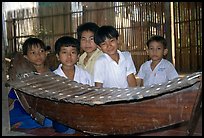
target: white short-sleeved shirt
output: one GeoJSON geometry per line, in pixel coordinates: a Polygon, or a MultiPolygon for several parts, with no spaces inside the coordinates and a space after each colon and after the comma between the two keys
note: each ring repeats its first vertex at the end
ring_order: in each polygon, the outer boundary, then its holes
{"type": "Polygon", "coordinates": [[[118,50],[117,51],[119,54],[119,60],[118,64],[113,60],[112,60],[110,56],[104,53],[97,59],[94,68],[94,82],[96,82],[103,83],[103,87],[110,88],[116,87],[117,88],[126,88],[128,87],[127,76],[131,74],[131,73],[136,74],[136,69],[133,62],[131,55],[129,52],[122,52],[118,50]]]}
{"type": "Polygon", "coordinates": [[[141,65],[140,69],[137,75],[139,78],[143,79],[144,85],[144,86],[148,86],[156,84],[161,84],[173,79],[179,77],[179,76],[175,68],[172,63],[165,59],[162,59],[154,69],[152,72],[151,66],[152,60],[147,61],[141,65]]]}
{"type": "MultiPolygon", "coordinates": [[[[85,70],[81,68],[76,65],[74,65],[75,67],[74,81],[79,82],[77,83],[87,84],[91,86],[93,86],[93,84],[94,84],[92,79],[91,78],[90,74],[85,70]]],[[[57,69],[53,71],[54,73],[63,77],[68,78],[64,73],[61,67],[62,67],[62,64],[60,64],[57,69]]]]}

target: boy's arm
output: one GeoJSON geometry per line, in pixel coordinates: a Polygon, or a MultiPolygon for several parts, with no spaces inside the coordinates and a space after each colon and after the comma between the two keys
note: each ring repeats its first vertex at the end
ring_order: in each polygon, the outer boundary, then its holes
{"type": "Polygon", "coordinates": [[[144,81],[145,75],[144,70],[145,66],[144,68],[145,64],[146,63],[148,63],[146,62],[144,63],[140,66],[140,67],[139,71],[136,76],[137,86],[140,87],[144,86],[144,81]]]}
{"type": "Polygon", "coordinates": [[[171,80],[175,78],[179,77],[179,76],[173,64],[169,62],[169,65],[166,71],[167,76],[169,80],[171,80]]]}
{"type": "Polygon", "coordinates": [[[137,85],[138,87],[142,87],[143,85],[143,79],[139,78],[136,78],[137,85]]]}
{"type": "Polygon", "coordinates": [[[134,74],[132,72],[131,74],[127,76],[128,86],[131,87],[136,87],[137,85],[136,79],[134,74]]]}
{"type": "Polygon", "coordinates": [[[95,87],[100,88],[104,87],[103,86],[103,83],[95,82],[95,87]]]}
{"type": "Polygon", "coordinates": [[[95,63],[94,68],[94,72],[93,79],[95,86],[95,87],[102,88],[103,86],[104,80],[103,82],[104,78],[105,72],[104,74],[105,70],[105,64],[103,60],[104,59],[98,58],[95,63]]]}

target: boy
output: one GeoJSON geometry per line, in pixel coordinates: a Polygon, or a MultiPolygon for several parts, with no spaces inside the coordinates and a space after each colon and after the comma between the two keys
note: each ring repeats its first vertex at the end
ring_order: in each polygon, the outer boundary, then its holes
{"type": "Polygon", "coordinates": [[[37,38],[30,38],[26,40],[23,45],[23,53],[24,57],[32,63],[36,69],[38,73],[42,73],[48,71],[49,71],[49,70],[48,66],[45,65],[45,61],[48,53],[47,51],[47,47],[45,46],[44,42],[37,38]]]}
{"type": "Polygon", "coordinates": [[[72,37],[67,36],[63,36],[56,41],[55,46],[55,51],[57,58],[61,63],[55,71],[54,69],[54,73],[67,78],[71,80],[73,80],[79,83],[91,85],[93,85],[90,74],[85,70],[76,65],[77,62],[79,58],[80,47],[79,42],[78,40],[72,37]]]}
{"type": "Polygon", "coordinates": [[[81,49],[85,52],[79,57],[79,60],[78,65],[79,65],[84,69],[88,71],[91,75],[92,77],[93,75],[94,69],[94,65],[97,59],[102,53],[97,47],[97,46],[94,41],[94,35],[97,30],[98,30],[99,26],[97,24],[90,22],[88,22],[83,24],[79,26],[78,25],[77,32],[78,40],[80,41],[80,45],[81,49]]]}
{"type": "MultiPolygon", "coordinates": [[[[54,73],[69,79],[72,80],[73,80],[79,83],[86,84],[93,86],[93,85],[90,74],[85,70],[76,65],[77,61],[78,61],[80,49],[80,45],[78,40],[72,37],[66,36],[62,36],[64,37],[60,37],[55,43],[55,51],[57,58],[61,63],[60,64],[56,70],[54,70],[54,73]]],[[[74,134],[75,132],[76,131],[64,125],[57,122],[53,121],[53,127],[57,132],[61,132],[69,134],[74,134]]]]}
{"type": "Polygon", "coordinates": [[[134,74],[136,74],[136,69],[133,62],[131,55],[129,52],[121,52],[118,48],[118,40],[119,34],[117,30],[112,26],[101,26],[96,33],[94,37],[95,44],[96,43],[99,47],[99,48],[103,53],[98,59],[95,64],[94,71],[94,78],[95,86],[98,87],[103,87],[114,88],[112,87],[120,88],[135,87],[136,85],[136,79],[134,74]]]}
{"type": "Polygon", "coordinates": [[[139,78],[137,81],[138,85],[141,86],[147,86],[157,84],[161,84],[178,77],[178,74],[174,67],[172,63],[162,57],[165,56],[166,56],[168,52],[166,39],[161,36],[155,35],[156,36],[152,36],[147,42],[148,51],[147,51],[151,60],[147,61],[141,65],[140,69],[137,75],[139,78]]]}
{"type": "MultiPolygon", "coordinates": [[[[38,73],[42,73],[50,70],[49,69],[45,64],[45,61],[47,56],[46,47],[43,41],[37,38],[28,38],[24,43],[22,47],[23,49],[23,55],[19,54],[18,56],[15,56],[17,59],[13,59],[12,63],[14,63],[12,68],[11,66],[9,70],[10,75],[16,75],[11,73],[14,72],[15,72],[15,70],[20,68],[24,64],[21,62],[25,62],[27,58],[27,60],[34,66],[36,72],[37,71],[38,73]],[[18,60],[20,59],[23,61],[15,61],[18,60]],[[22,58],[18,58],[19,55],[22,58]],[[25,60],[23,57],[23,56],[26,58],[25,60]]],[[[9,97],[10,107],[11,108],[9,112],[10,118],[10,122],[11,128],[32,128],[51,127],[52,125],[52,121],[46,118],[44,124],[44,126],[42,126],[35,121],[24,109],[21,105],[15,93],[14,89],[11,89],[8,96],[9,97]]]]}

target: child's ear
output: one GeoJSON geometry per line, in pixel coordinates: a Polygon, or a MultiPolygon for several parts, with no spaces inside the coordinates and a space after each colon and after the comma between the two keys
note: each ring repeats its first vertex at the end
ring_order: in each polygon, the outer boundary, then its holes
{"type": "Polygon", "coordinates": [[[59,56],[57,53],[56,56],[58,60],[59,61],[60,61],[59,56]]]}
{"type": "Polygon", "coordinates": [[[100,51],[101,49],[101,47],[99,46],[97,46],[100,51]]]}
{"type": "Polygon", "coordinates": [[[165,50],[164,48],[164,54],[162,55],[166,56],[168,52],[168,51],[167,47],[165,50]]]}
{"type": "Polygon", "coordinates": [[[147,48],[146,51],[147,55],[149,55],[149,50],[147,48]]]}
{"type": "Polygon", "coordinates": [[[23,55],[23,57],[27,59],[28,61],[28,59],[27,55],[23,55]]]}
{"type": "Polygon", "coordinates": [[[45,51],[46,57],[48,55],[48,51],[45,51]]]}

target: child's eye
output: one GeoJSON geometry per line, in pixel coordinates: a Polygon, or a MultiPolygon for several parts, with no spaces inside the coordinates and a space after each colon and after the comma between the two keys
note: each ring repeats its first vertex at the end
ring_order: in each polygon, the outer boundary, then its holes
{"type": "Polygon", "coordinates": [[[105,45],[105,42],[104,42],[99,45],[103,46],[105,45]]]}
{"type": "Polygon", "coordinates": [[[110,42],[114,42],[114,39],[110,39],[110,42]]]}
{"type": "Polygon", "coordinates": [[[94,41],[94,37],[90,37],[90,40],[93,41],[94,41]]]}
{"type": "Polygon", "coordinates": [[[99,45],[105,45],[107,43],[103,42],[99,45]]]}
{"type": "Polygon", "coordinates": [[[62,54],[66,54],[66,51],[61,51],[62,54]]]}
{"type": "Polygon", "coordinates": [[[87,39],[83,38],[82,37],[81,41],[85,41],[87,39]]]}
{"type": "Polygon", "coordinates": [[[72,51],[72,54],[77,54],[77,52],[76,51],[72,51]]]}
{"type": "Polygon", "coordinates": [[[42,53],[46,51],[43,49],[41,49],[40,52],[42,52],[42,53]]]}

